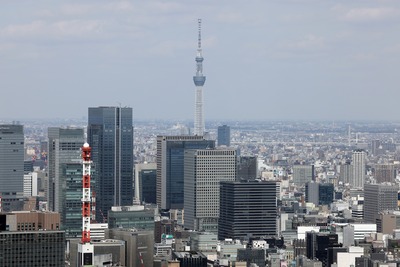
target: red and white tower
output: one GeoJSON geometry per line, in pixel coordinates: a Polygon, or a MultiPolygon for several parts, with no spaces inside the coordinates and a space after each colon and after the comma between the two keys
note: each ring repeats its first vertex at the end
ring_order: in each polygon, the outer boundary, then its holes
{"type": "Polygon", "coordinates": [[[83,174],[82,185],[83,189],[82,194],[82,235],[81,242],[78,247],[78,266],[92,266],[93,264],[94,254],[93,256],[94,249],[93,244],[91,244],[90,232],[91,210],[90,204],[91,202],[91,197],[90,184],[91,176],[90,178],[91,170],[91,149],[88,143],[85,143],[82,148],[82,156],[83,174]]]}

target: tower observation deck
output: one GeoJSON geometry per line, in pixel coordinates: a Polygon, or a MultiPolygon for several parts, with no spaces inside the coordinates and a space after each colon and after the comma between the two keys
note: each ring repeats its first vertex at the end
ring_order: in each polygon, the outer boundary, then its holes
{"type": "Polygon", "coordinates": [[[205,128],[203,108],[203,94],[202,89],[205,82],[206,78],[203,74],[203,66],[202,64],[204,59],[202,55],[201,40],[201,19],[198,19],[198,45],[197,54],[195,59],[196,63],[196,74],[193,78],[194,83],[196,87],[195,102],[195,107],[194,130],[194,135],[203,135],[205,128]]]}

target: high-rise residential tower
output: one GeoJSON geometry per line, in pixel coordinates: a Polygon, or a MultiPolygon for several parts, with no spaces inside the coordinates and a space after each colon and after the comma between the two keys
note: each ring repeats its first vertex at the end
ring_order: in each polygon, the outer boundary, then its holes
{"type": "Polygon", "coordinates": [[[185,151],[184,160],[185,165],[184,170],[185,177],[184,186],[184,227],[193,230],[218,233],[218,222],[220,205],[220,182],[227,181],[235,181],[237,168],[237,154],[235,149],[200,149],[196,150],[189,150],[185,151]]]}
{"type": "Polygon", "coordinates": [[[69,128],[49,127],[48,132],[49,145],[48,152],[48,173],[49,177],[48,181],[47,190],[49,209],[60,213],[61,226],[66,232],[66,237],[79,237],[81,234],[82,221],[80,217],[81,213],[82,164],[80,163],[81,159],[80,150],[84,142],[84,129],[80,128],[69,128]]]}
{"type": "Polygon", "coordinates": [[[228,146],[229,148],[230,144],[230,127],[226,125],[223,125],[218,127],[218,146],[223,146],[221,145],[228,146]]]}
{"type": "Polygon", "coordinates": [[[201,136],[157,136],[157,156],[156,160],[157,168],[157,203],[160,208],[165,210],[174,209],[183,209],[184,201],[184,152],[188,149],[205,149],[209,148],[211,149],[215,147],[215,140],[206,140],[201,136]]]}
{"type": "Polygon", "coordinates": [[[352,180],[350,180],[350,185],[356,188],[363,188],[365,180],[366,168],[365,151],[360,149],[353,151],[352,158],[353,171],[352,180]]]}
{"type": "Polygon", "coordinates": [[[195,102],[195,107],[194,130],[194,134],[201,136],[204,134],[205,127],[203,107],[203,86],[205,82],[206,78],[203,74],[203,68],[202,63],[204,59],[202,55],[201,40],[201,19],[198,19],[198,44],[197,55],[195,59],[196,63],[196,74],[193,78],[194,83],[196,87],[195,102]]]}
{"type": "Polygon", "coordinates": [[[24,188],[24,134],[22,125],[4,124],[0,126],[0,196],[2,199],[2,207],[4,211],[18,210],[23,203],[22,200],[24,188]]]}
{"type": "Polygon", "coordinates": [[[120,206],[131,205],[133,201],[133,110],[129,107],[90,107],[88,117],[88,142],[92,149],[93,172],[92,178],[95,185],[94,189],[96,194],[96,220],[101,222],[107,220],[107,212],[114,206],[120,206]]]}

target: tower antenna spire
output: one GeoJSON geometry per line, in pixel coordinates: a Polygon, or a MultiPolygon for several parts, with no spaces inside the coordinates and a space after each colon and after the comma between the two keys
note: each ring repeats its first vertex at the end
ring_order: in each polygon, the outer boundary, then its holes
{"type": "Polygon", "coordinates": [[[201,50],[201,19],[198,19],[198,49],[201,50]]]}

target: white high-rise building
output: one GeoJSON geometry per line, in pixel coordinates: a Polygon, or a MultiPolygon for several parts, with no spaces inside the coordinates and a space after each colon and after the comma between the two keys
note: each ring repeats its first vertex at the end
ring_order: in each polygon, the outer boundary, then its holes
{"type": "Polygon", "coordinates": [[[365,181],[366,166],[365,151],[363,150],[354,150],[353,153],[352,158],[353,174],[350,181],[350,185],[355,188],[363,188],[365,181]]]}
{"type": "Polygon", "coordinates": [[[24,174],[24,196],[27,197],[34,196],[38,196],[38,174],[35,172],[31,172],[27,174],[24,174]]]}
{"type": "Polygon", "coordinates": [[[220,203],[220,182],[225,181],[235,181],[237,166],[237,154],[235,149],[201,149],[199,150],[186,150],[184,158],[184,207],[185,215],[184,226],[189,229],[217,233],[218,229],[218,223],[220,203]]]}

